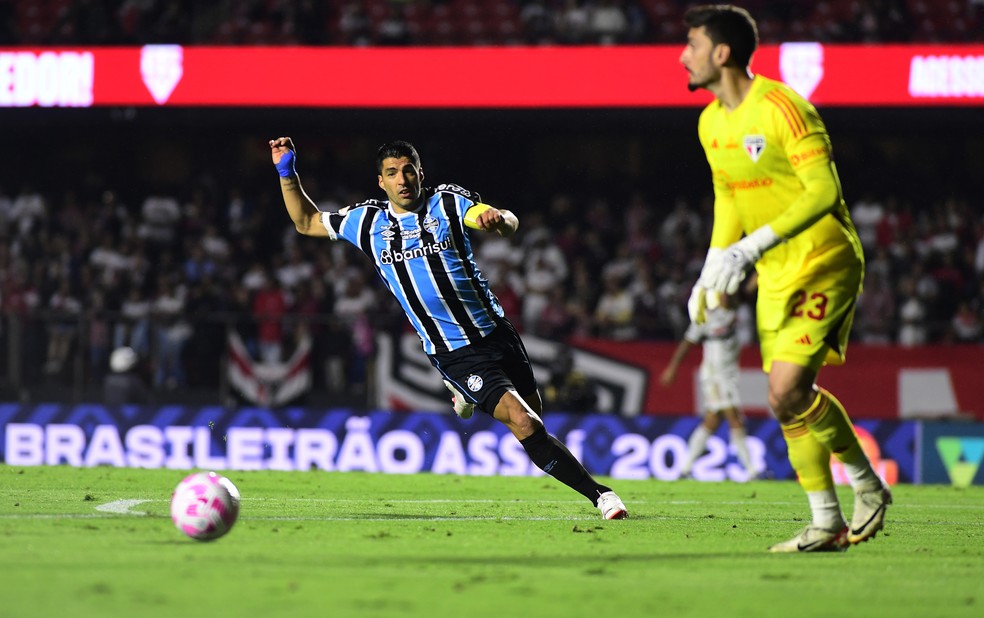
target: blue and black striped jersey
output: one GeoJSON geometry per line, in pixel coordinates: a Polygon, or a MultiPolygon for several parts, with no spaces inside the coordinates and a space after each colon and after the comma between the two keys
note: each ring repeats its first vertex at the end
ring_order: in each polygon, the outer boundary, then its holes
{"type": "Polygon", "coordinates": [[[415,212],[396,214],[385,200],[371,200],[344,208],[336,213],[322,213],[322,221],[332,240],[343,238],[362,250],[373,262],[378,273],[402,306],[422,341],[424,351],[428,354],[453,350],[473,343],[492,332],[497,325],[496,316],[503,317],[502,308],[475,262],[470,239],[463,222],[465,211],[481,200],[479,196],[455,185],[445,184],[434,189],[424,188],[422,206],[415,212]]]}

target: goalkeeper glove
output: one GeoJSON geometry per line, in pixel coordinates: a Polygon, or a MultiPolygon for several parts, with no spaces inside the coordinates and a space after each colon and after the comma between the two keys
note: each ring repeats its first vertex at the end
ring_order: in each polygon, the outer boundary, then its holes
{"type": "Polygon", "coordinates": [[[711,290],[711,282],[716,278],[722,267],[723,249],[709,248],[706,258],[697,282],[693,288],[688,303],[688,311],[691,321],[699,325],[706,321],[706,310],[716,308],[719,304],[719,297],[717,293],[711,290]]]}
{"type": "MultiPolygon", "coordinates": [[[[780,243],[783,239],[775,233],[769,225],[764,225],[724,250],[719,265],[713,272],[709,273],[705,283],[707,288],[728,294],[736,293],[747,272],[761,257],[763,253],[780,243]]],[[[706,262],[705,268],[698,283],[705,280],[706,262]]]]}

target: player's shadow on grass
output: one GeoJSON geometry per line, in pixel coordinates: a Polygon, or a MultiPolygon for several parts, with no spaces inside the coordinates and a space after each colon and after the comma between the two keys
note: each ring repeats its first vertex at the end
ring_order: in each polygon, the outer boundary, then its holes
{"type": "MultiPolygon", "coordinates": [[[[532,556],[525,554],[510,556],[466,556],[456,555],[401,557],[400,561],[407,564],[466,567],[471,566],[479,567],[493,565],[512,567],[551,568],[575,568],[579,565],[596,565],[599,558],[598,554],[544,556],[532,556]]],[[[604,555],[605,562],[612,566],[621,564],[652,563],[658,561],[733,560],[737,558],[744,560],[755,558],[773,560],[777,559],[777,554],[771,554],[764,548],[732,552],[652,553],[629,554],[621,553],[604,555]]],[[[830,553],[829,556],[841,556],[845,553],[830,553]]]]}

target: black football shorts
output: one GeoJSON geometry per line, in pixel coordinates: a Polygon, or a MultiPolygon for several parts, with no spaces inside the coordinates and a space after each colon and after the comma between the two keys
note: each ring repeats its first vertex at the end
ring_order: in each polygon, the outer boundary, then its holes
{"type": "Polygon", "coordinates": [[[508,319],[499,317],[499,324],[494,331],[478,342],[447,352],[441,352],[428,356],[432,365],[468,399],[484,412],[491,414],[502,396],[509,390],[516,390],[521,397],[527,398],[536,392],[537,385],[527,352],[518,333],[508,319]]]}

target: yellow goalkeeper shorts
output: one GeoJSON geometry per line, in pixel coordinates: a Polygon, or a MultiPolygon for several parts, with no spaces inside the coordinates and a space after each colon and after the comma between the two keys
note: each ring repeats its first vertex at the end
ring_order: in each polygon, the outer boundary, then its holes
{"type": "Polygon", "coordinates": [[[817,370],[825,364],[838,365],[845,363],[846,351],[863,273],[860,268],[833,274],[822,275],[802,280],[800,286],[790,290],[770,291],[760,287],[757,303],[757,324],[764,371],[769,374],[773,362],[778,360],[817,370]]]}

